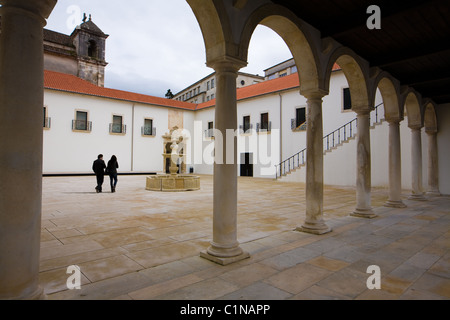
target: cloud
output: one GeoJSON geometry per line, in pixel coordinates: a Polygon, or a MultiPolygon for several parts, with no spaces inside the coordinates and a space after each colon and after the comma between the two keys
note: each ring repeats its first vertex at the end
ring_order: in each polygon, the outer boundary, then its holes
{"type": "MultiPolygon", "coordinates": [[[[201,30],[191,9],[185,0],[162,1],[158,0],[129,0],[125,2],[121,0],[59,0],[49,19],[46,28],[70,35],[75,20],[81,23],[83,13],[92,14],[92,19],[109,37],[106,44],[106,59],[109,64],[106,69],[105,84],[116,89],[127,90],[163,97],[169,88],[176,93],[213,72],[206,64],[206,55],[201,30]]],[[[255,31],[249,50],[249,65],[240,71],[263,75],[263,70],[273,65],[288,59],[292,56],[281,38],[268,28],[260,26],[255,31]]]]}

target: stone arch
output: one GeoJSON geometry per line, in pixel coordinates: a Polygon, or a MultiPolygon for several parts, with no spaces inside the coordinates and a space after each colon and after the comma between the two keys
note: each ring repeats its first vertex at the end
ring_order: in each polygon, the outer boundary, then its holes
{"type": "Polygon", "coordinates": [[[279,35],[284,41],[292,54],[298,70],[299,79],[301,84],[300,89],[301,93],[314,92],[319,90],[324,90],[320,76],[321,72],[319,72],[320,65],[318,57],[318,52],[315,48],[314,43],[320,43],[320,36],[314,36],[314,30],[311,29],[288,10],[278,5],[271,4],[267,4],[256,9],[249,18],[245,26],[241,37],[240,46],[240,51],[247,61],[249,44],[254,31],[258,25],[263,25],[269,28],[279,35]]]}
{"type": "Polygon", "coordinates": [[[408,119],[408,127],[413,128],[423,128],[423,119],[421,109],[421,98],[418,93],[411,89],[407,91],[405,97],[404,108],[406,115],[408,119]]]}
{"type": "Polygon", "coordinates": [[[187,0],[187,1],[193,12],[199,24],[204,39],[206,54],[206,62],[214,60],[214,58],[226,55],[227,51],[226,44],[226,26],[223,25],[218,13],[217,9],[212,1],[196,0],[187,0]]]}
{"type": "Polygon", "coordinates": [[[368,63],[363,60],[351,50],[345,47],[340,47],[329,56],[325,79],[326,77],[327,92],[329,87],[331,77],[332,69],[335,63],[339,65],[343,71],[348,82],[352,99],[352,110],[373,110],[373,99],[370,97],[368,88],[369,70],[368,63]]]}
{"type": "Polygon", "coordinates": [[[425,129],[427,133],[437,133],[438,129],[436,110],[435,106],[433,102],[427,102],[426,104],[425,102],[424,115],[424,123],[425,129]]]}
{"type": "Polygon", "coordinates": [[[375,99],[376,89],[379,88],[383,101],[386,121],[390,122],[396,120],[403,120],[403,115],[402,108],[400,108],[400,83],[386,72],[382,72],[375,78],[373,90],[371,90],[372,94],[371,100],[374,104],[375,99]]]}

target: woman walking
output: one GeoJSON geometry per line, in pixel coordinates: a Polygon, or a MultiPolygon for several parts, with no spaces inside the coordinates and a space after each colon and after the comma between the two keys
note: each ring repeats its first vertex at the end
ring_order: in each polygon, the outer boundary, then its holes
{"type": "Polygon", "coordinates": [[[110,179],[111,192],[114,193],[115,191],[118,179],[117,176],[117,170],[119,167],[118,163],[117,158],[114,154],[109,161],[106,169],[106,173],[109,175],[110,179]]]}

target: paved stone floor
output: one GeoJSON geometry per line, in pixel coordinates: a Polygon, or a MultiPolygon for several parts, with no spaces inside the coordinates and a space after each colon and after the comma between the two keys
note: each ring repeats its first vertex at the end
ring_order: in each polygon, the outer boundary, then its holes
{"type": "Polygon", "coordinates": [[[387,190],[373,189],[372,204],[379,218],[368,220],[349,216],[355,204],[355,190],[351,188],[325,188],[325,220],[334,231],[322,237],[293,231],[304,222],[305,200],[303,185],[262,179],[239,178],[238,238],[243,248],[251,254],[250,258],[228,266],[220,266],[200,257],[199,253],[207,248],[212,237],[212,176],[202,176],[200,191],[181,193],[159,193],[145,190],[145,176],[120,176],[116,193],[110,193],[105,182],[103,194],[94,193],[95,177],[46,177],[43,181],[43,200],[40,281],[49,300],[69,300],[76,299],[99,300],[123,299],[132,300],[274,300],[368,300],[391,299],[450,300],[450,197],[433,198],[426,202],[405,201],[407,209],[393,209],[382,207],[387,198],[387,190]],[[67,268],[72,265],[78,265],[82,273],[81,290],[67,290],[67,268]],[[367,281],[372,275],[366,271],[372,264],[381,268],[381,290],[368,290],[367,281]]]}

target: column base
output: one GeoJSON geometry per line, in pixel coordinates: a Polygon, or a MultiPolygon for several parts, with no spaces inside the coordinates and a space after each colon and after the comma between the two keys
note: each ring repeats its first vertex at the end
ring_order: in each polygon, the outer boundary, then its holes
{"type": "Polygon", "coordinates": [[[419,201],[428,201],[428,200],[423,194],[417,195],[419,194],[413,194],[409,196],[408,200],[419,201]]]}
{"type": "Polygon", "coordinates": [[[428,196],[433,197],[440,197],[441,195],[442,194],[438,191],[429,191],[425,194],[428,196]]]}
{"type": "Polygon", "coordinates": [[[312,234],[317,235],[321,235],[326,234],[332,232],[332,229],[324,223],[322,222],[317,224],[305,223],[303,226],[296,228],[296,231],[312,234]]]}
{"type": "Polygon", "coordinates": [[[388,200],[385,204],[384,206],[386,207],[395,208],[404,208],[408,207],[402,202],[404,201],[398,200],[388,200]]]}
{"type": "Polygon", "coordinates": [[[356,217],[360,218],[373,219],[378,217],[373,211],[370,207],[370,209],[358,209],[358,207],[355,211],[350,214],[350,216],[356,217]]]}
{"type": "Polygon", "coordinates": [[[244,260],[250,257],[250,253],[242,251],[240,255],[232,257],[219,257],[212,255],[206,251],[202,251],[201,253],[200,251],[200,257],[211,261],[221,265],[224,266],[243,260],[244,260]]]}
{"type": "Polygon", "coordinates": [[[23,300],[27,301],[40,300],[48,300],[48,296],[44,293],[44,290],[40,285],[34,292],[25,294],[26,295],[12,297],[0,296],[0,300],[23,300]]]}
{"type": "Polygon", "coordinates": [[[249,253],[243,251],[237,242],[232,245],[227,246],[218,244],[214,242],[211,242],[211,246],[205,251],[202,251],[200,254],[201,257],[222,265],[226,265],[240,261],[250,257],[249,253]]]}

